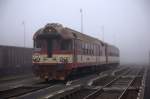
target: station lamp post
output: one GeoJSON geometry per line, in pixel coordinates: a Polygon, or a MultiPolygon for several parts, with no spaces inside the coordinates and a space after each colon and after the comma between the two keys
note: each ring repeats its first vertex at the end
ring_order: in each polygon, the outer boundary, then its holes
{"type": "Polygon", "coordinates": [[[26,47],[26,37],[25,39],[26,33],[25,26],[25,22],[23,21],[22,23],[23,27],[24,39],[24,47],[26,47]]]}
{"type": "Polygon", "coordinates": [[[103,42],[105,39],[104,29],[104,25],[102,25],[102,30],[103,42]]]}
{"type": "Polygon", "coordinates": [[[83,33],[83,13],[82,9],[80,9],[81,19],[81,33],[83,33]]]}

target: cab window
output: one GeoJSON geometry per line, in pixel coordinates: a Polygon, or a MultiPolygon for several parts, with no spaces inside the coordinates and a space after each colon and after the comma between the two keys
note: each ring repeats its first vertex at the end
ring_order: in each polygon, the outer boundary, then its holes
{"type": "Polygon", "coordinates": [[[62,40],[61,43],[61,50],[71,50],[72,48],[72,40],[62,40]]]}

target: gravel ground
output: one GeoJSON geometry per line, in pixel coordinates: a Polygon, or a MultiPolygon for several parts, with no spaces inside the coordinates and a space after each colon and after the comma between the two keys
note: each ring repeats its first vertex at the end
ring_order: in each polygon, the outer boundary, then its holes
{"type": "Polygon", "coordinates": [[[30,73],[26,74],[22,74],[18,75],[6,76],[0,78],[0,84],[3,83],[14,81],[19,80],[25,79],[30,77],[34,77],[34,74],[33,73],[30,73]]]}

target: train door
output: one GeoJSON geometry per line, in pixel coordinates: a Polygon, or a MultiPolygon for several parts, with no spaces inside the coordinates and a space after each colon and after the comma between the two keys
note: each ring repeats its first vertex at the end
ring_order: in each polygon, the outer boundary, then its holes
{"type": "Polygon", "coordinates": [[[105,44],[105,52],[106,60],[106,64],[108,64],[108,46],[109,45],[105,44]]]}
{"type": "Polygon", "coordinates": [[[47,42],[47,51],[48,57],[52,57],[52,46],[53,42],[52,44],[52,39],[48,39],[47,42]]]}
{"type": "Polygon", "coordinates": [[[73,61],[74,63],[77,62],[77,40],[75,39],[73,39],[73,57],[74,55],[73,61]]]}

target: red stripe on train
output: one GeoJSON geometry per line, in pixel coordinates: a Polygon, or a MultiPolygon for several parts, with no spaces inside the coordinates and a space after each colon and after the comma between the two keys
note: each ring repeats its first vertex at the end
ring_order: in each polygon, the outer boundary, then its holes
{"type": "MultiPolygon", "coordinates": [[[[55,66],[59,65],[63,65],[67,68],[66,69],[76,68],[81,67],[85,67],[95,65],[102,65],[99,63],[34,63],[32,64],[39,65],[49,65],[50,67],[50,65],[54,66],[55,64],[55,66]]],[[[104,64],[106,64],[105,62],[104,64]]]]}
{"type": "MultiPolygon", "coordinates": [[[[52,51],[52,54],[73,54],[73,51],[52,51]]],[[[43,51],[39,52],[41,51],[37,52],[36,51],[32,53],[46,54],[49,54],[46,52],[41,52],[43,51]]]]}

